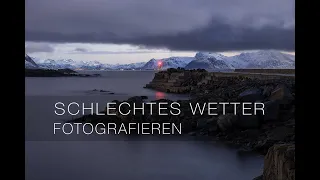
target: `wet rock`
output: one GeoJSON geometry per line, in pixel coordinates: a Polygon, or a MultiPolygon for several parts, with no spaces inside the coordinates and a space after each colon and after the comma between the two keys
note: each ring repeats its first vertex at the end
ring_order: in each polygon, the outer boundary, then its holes
{"type": "Polygon", "coordinates": [[[275,89],[271,94],[268,99],[271,100],[278,100],[282,102],[282,104],[286,104],[291,103],[291,102],[293,99],[293,97],[289,89],[284,85],[280,85],[275,88],[275,89]]]}
{"type": "Polygon", "coordinates": [[[271,95],[272,91],[272,90],[275,88],[271,85],[267,86],[264,86],[262,94],[263,96],[267,97],[271,95]]]}
{"type": "Polygon", "coordinates": [[[234,126],[237,120],[237,118],[234,114],[228,113],[229,114],[221,115],[219,116],[217,122],[217,124],[219,128],[221,131],[225,131],[233,129],[234,126]]]}
{"type": "Polygon", "coordinates": [[[293,144],[278,144],[280,145],[275,145],[269,149],[264,161],[263,180],[279,180],[295,180],[295,145],[293,144]]]}
{"type": "Polygon", "coordinates": [[[253,102],[262,101],[264,98],[262,94],[262,93],[261,89],[255,88],[251,88],[253,89],[248,89],[243,92],[239,94],[239,99],[243,102],[253,102]]]}

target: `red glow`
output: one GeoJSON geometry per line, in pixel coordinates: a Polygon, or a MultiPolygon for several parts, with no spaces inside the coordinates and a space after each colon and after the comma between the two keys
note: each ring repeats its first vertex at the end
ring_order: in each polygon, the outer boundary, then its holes
{"type": "Polygon", "coordinates": [[[156,100],[163,99],[165,98],[165,94],[162,92],[156,92],[156,100]]]}
{"type": "Polygon", "coordinates": [[[162,65],[162,61],[159,61],[158,64],[160,67],[162,65]]]}

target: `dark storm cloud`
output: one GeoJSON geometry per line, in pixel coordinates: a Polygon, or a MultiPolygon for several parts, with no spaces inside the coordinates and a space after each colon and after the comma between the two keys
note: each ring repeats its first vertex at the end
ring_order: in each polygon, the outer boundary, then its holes
{"type": "Polygon", "coordinates": [[[166,52],[150,51],[73,51],[75,52],[70,52],[67,54],[137,54],[152,53],[166,53],[166,52]]]}
{"type": "Polygon", "coordinates": [[[239,0],[164,0],[160,1],[144,0],[111,0],[107,1],[99,0],[27,0],[26,5],[26,41],[32,41],[63,42],[134,44],[143,47],[159,47],[174,50],[204,50],[217,51],[259,49],[271,49],[294,50],[294,1],[290,0],[239,0]]]}
{"type": "Polygon", "coordinates": [[[54,52],[55,49],[49,44],[47,43],[28,43],[25,45],[25,49],[26,53],[30,53],[45,52],[54,52]]]}

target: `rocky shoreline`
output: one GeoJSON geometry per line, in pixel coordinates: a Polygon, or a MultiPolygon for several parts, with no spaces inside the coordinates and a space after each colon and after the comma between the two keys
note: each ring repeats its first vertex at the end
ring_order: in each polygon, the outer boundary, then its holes
{"type": "MultiPolygon", "coordinates": [[[[169,69],[169,70],[156,73],[152,82],[145,86],[148,88],[174,93],[191,93],[191,99],[177,101],[180,105],[181,114],[175,116],[171,115],[165,116],[159,116],[155,111],[152,116],[149,113],[155,109],[147,109],[145,114],[141,113],[124,116],[116,112],[117,116],[104,116],[90,115],[74,120],[74,122],[107,123],[123,123],[138,122],[181,123],[183,133],[195,136],[205,136],[239,146],[241,150],[238,152],[243,153],[250,151],[256,151],[266,156],[265,157],[264,175],[255,179],[294,179],[294,160],[292,160],[292,150],[294,154],[295,134],[295,79],[285,77],[272,79],[268,78],[251,78],[243,76],[222,77],[218,77],[213,73],[209,73],[203,70],[194,70],[188,71],[181,69],[169,69]],[[235,108],[232,106],[217,110],[224,115],[213,116],[206,114],[191,114],[189,106],[190,102],[202,104],[212,102],[249,102],[253,103],[257,102],[264,103],[264,114],[259,114],[248,116],[234,113],[235,108]],[[291,170],[282,170],[286,172],[280,172],[272,168],[278,166],[290,166],[291,170]],[[290,157],[283,155],[289,151],[290,157]],[[284,163],[288,163],[286,158],[290,158],[289,165],[284,163]]],[[[146,101],[146,97],[133,97],[124,102],[131,104],[141,104],[146,101]]],[[[158,106],[161,101],[170,104],[172,101],[165,99],[153,101],[158,106]]],[[[240,105],[235,109],[241,112],[240,105]]],[[[115,102],[118,106],[121,102],[115,100],[115,102]]]]}

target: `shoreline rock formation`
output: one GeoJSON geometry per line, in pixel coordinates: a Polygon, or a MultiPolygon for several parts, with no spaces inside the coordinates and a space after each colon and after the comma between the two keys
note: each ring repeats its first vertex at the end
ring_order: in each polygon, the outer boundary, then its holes
{"type": "Polygon", "coordinates": [[[155,76],[153,80],[148,84],[146,84],[145,88],[155,89],[161,91],[163,91],[169,93],[189,93],[192,87],[197,85],[197,83],[203,79],[207,74],[208,76],[208,72],[204,70],[185,70],[181,68],[177,68],[179,69],[169,69],[166,71],[161,71],[155,74],[155,76]]]}
{"type": "MultiPolygon", "coordinates": [[[[246,72],[241,72],[241,70],[237,70],[240,72],[209,72],[203,69],[191,70],[185,70],[182,68],[177,69],[169,69],[166,71],[161,71],[155,74],[153,80],[149,83],[145,85],[145,88],[152,89],[164,92],[182,94],[191,93],[195,91],[199,91],[199,88],[208,90],[208,86],[207,88],[206,85],[211,85],[212,83],[221,82],[221,80],[230,81],[239,78],[243,80],[250,79],[255,82],[260,81],[280,81],[278,80],[285,81],[294,81],[295,77],[291,75],[286,74],[291,70],[282,70],[286,73],[282,75],[276,75],[269,73],[263,74],[263,73],[256,73],[246,72]]],[[[228,81],[224,83],[229,84],[228,81]]],[[[266,70],[261,70],[263,72],[266,70]]]]}
{"type": "Polygon", "coordinates": [[[277,144],[269,148],[269,149],[267,154],[264,159],[264,167],[263,174],[260,176],[254,179],[255,180],[295,180],[295,144],[277,144]]]}

